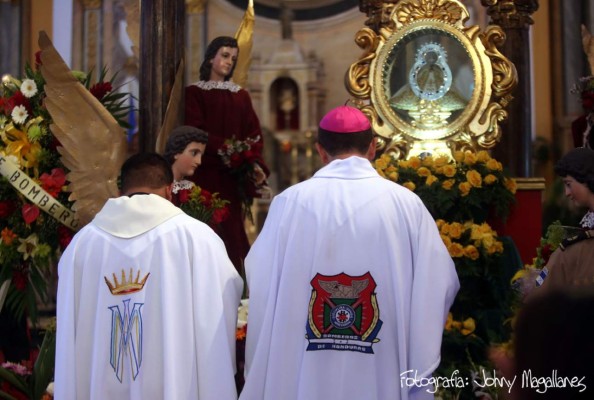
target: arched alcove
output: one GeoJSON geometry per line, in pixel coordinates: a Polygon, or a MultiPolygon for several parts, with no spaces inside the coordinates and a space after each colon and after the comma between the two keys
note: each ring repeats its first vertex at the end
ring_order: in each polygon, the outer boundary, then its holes
{"type": "Polygon", "coordinates": [[[300,124],[299,118],[300,112],[300,100],[301,94],[296,83],[292,78],[284,77],[280,77],[273,82],[269,90],[269,98],[274,100],[270,102],[270,116],[274,120],[269,123],[276,131],[289,130],[300,130],[300,124]]]}

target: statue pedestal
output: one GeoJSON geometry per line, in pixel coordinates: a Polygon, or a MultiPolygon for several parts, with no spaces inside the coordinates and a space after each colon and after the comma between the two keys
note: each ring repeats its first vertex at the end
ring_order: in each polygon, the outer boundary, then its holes
{"type": "Polygon", "coordinates": [[[542,197],[545,186],[545,182],[544,178],[516,178],[517,185],[516,198],[516,203],[513,205],[509,216],[505,222],[500,219],[493,219],[488,221],[492,228],[496,230],[499,236],[510,236],[515,244],[522,260],[523,264],[531,264],[533,259],[536,255],[536,249],[539,247],[542,234],[542,197]]]}

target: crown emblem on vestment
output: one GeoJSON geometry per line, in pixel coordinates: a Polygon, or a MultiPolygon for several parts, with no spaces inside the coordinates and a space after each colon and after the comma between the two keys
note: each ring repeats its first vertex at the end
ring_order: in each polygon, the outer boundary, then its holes
{"type": "Polygon", "coordinates": [[[150,274],[151,273],[147,273],[140,281],[140,270],[138,270],[135,279],[133,277],[133,271],[130,267],[128,279],[126,276],[125,271],[126,270],[122,269],[121,276],[121,281],[119,283],[115,273],[112,274],[113,278],[113,283],[109,281],[108,277],[104,277],[106,283],[110,291],[114,295],[122,295],[134,293],[142,290],[150,274]]]}

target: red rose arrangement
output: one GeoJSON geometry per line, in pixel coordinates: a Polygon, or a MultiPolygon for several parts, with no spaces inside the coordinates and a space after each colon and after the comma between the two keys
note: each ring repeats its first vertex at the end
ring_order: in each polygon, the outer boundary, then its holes
{"type": "Polygon", "coordinates": [[[227,205],[229,202],[219,197],[218,193],[211,193],[197,186],[193,186],[192,188],[182,189],[177,192],[177,196],[179,203],[179,207],[187,214],[213,227],[219,224],[227,219],[229,215],[229,211],[227,205]]]}
{"type": "Polygon", "coordinates": [[[243,141],[235,139],[235,137],[226,140],[218,152],[224,164],[229,168],[232,175],[237,181],[242,202],[242,209],[245,216],[252,222],[251,207],[255,197],[262,198],[263,188],[267,188],[266,182],[259,188],[252,179],[258,166],[257,161],[259,160],[262,149],[262,141],[259,135],[253,138],[249,138],[243,141]]]}
{"type": "Polygon", "coordinates": [[[260,136],[256,136],[255,138],[249,138],[244,141],[236,140],[235,138],[227,139],[218,151],[218,153],[227,167],[238,172],[237,170],[244,169],[245,174],[253,169],[253,165],[259,157],[260,152],[262,148],[262,144],[260,136]]]}

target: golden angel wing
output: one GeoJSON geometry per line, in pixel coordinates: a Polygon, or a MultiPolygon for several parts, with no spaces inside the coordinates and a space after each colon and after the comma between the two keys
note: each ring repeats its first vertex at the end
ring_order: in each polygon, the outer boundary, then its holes
{"type": "Polygon", "coordinates": [[[253,41],[253,34],[255,18],[253,4],[253,0],[249,0],[247,9],[235,36],[238,42],[239,52],[233,76],[233,81],[243,88],[247,85],[248,72],[251,62],[251,56],[253,41]]]}
{"type": "Polygon", "coordinates": [[[180,106],[182,97],[183,85],[184,59],[182,58],[179,63],[174,82],[170,95],[166,111],[164,116],[162,125],[156,141],[156,145],[155,150],[160,154],[164,153],[166,143],[171,131],[180,124],[180,106]]]}
{"type": "Polygon", "coordinates": [[[581,25],[581,32],[583,49],[587,57],[590,67],[590,73],[594,76],[594,39],[588,30],[584,25],[581,25]]]}
{"type": "Polygon", "coordinates": [[[72,75],[71,71],[54,47],[46,33],[42,31],[39,36],[39,45],[41,49],[41,72],[46,82],[45,86],[46,98],[44,103],[53,120],[50,129],[62,146],[57,148],[63,163],[70,171],[67,176],[69,182],[70,200],[74,202],[73,209],[77,214],[82,226],[91,220],[109,198],[118,196],[117,180],[120,168],[126,158],[126,142],[124,132],[113,117],[95,97],[72,75]]]}

